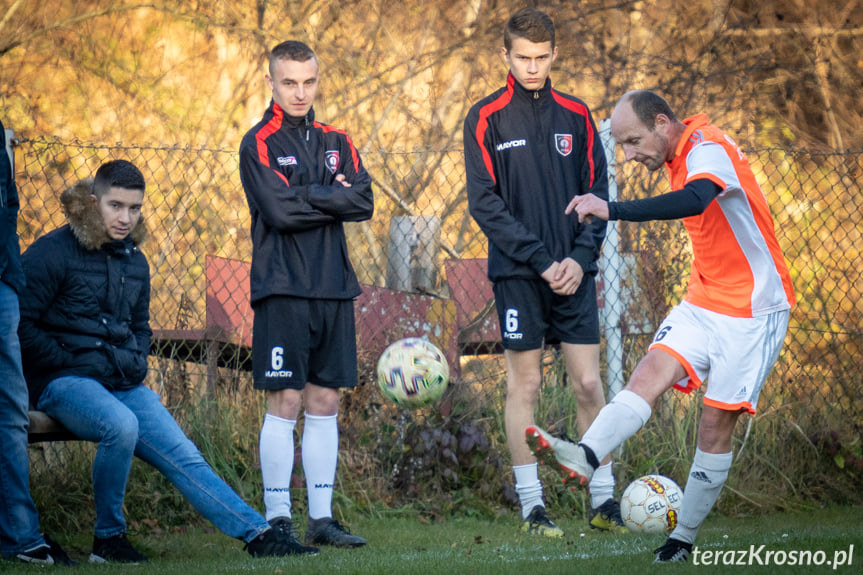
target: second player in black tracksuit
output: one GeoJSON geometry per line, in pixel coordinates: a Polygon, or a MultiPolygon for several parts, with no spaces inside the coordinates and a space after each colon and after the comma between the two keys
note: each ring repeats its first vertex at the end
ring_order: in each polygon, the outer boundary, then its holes
{"type": "Polygon", "coordinates": [[[284,295],[313,299],[351,299],[362,293],[348,255],[343,222],[368,220],[374,214],[371,181],[350,138],[342,131],[315,121],[313,108],[303,119],[286,115],[277,104],[271,103],[260,122],[245,135],[240,146],[240,173],[250,209],[253,252],[251,271],[251,300],[253,304],[271,295],[284,295]],[[334,179],[339,174],[344,174],[351,187],[346,187],[334,179]]]}
{"type": "MultiPolygon", "coordinates": [[[[572,197],[592,193],[607,198],[607,170],[603,147],[588,108],[580,99],[554,90],[549,73],[559,52],[553,20],[547,14],[534,8],[523,8],[511,16],[504,27],[501,55],[509,67],[506,85],[474,104],[463,122],[468,203],[471,215],[488,238],[488,274],[493,290],[506,366],[504,422],[522,518],[521,531],[536,535],[561,538],[566,535],[547,515],[536,460],[528,444],[526,430],[536,427],[535,410],[543,383],[543,348],[558,343],[568,382],[577,400],[578,412],[574,423],[581,434],[606,402],[600,374],[600,335],[595,276],[606,224],[598,219],[582,223],[564,212],[572,197]]],[[[610,461],[604,461],[591,482],[589,522],[592,528],[617,531],[624,529],[613,494],[614,480],[610,461]]]]}
{"type": "Polygon", "coordinates": [[[554,90],[549,77],[541,89],[533,91],[523,88],[510,73],[505,86],[475,104],[467,115],[464,126],[464,138],[467,185],[470,213],[489,240],[489,278],[494,281],[506,278],[538,278],[552,263],[570,257],[580,264],[586,276],[594,276],[607,223],[596,218],[590,223],[579,223],[576,217],[564,215],[564,209],[573,196],[589,193],[608,199],[606,163],[599,135],[586,105],[578,99],[554,90]]]}

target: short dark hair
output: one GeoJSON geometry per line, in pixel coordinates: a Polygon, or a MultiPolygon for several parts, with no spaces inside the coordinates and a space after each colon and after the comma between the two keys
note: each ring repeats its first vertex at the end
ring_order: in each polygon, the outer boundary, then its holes
{"type": "Polygon", "coordinates": [[[652,129],[655,125],[655,120],[657,115],[662,114],[666,116],[672,121],[678,121],[676,116],[665,99],[653,92],[648,90],[634,90],[624,95],[623,100],[630,101],[633,111],[642,123],[647,127],[652,129]]]}
{"type": "Polygon", "coordinates": [[[113,187],[117,187],[125,189],[145,191],[145,180],[143,175],[139,169],[130,162],[125,160],[113,160],[104,164],[97,170],[93,184],[93,194],[98,198],[102,198],[113,187]]]}
{"type": "Polygon", "coordinates": [[[550,42],[553,50],[556,46],[555,29],[552,19],[545,13],[534,8],[526,7],[513,14],[508,20],[504,29],[504,45],[507,51],[511,50],[513,38],[520,37],[534,43],[550,42]]]}
{"type": "Polygon", "coordinates": [[[301,41],[285,41],[275,46],[271,51],[269,57],[269,72],[272,77],[273,71],[273,67],[276,60],[290,60],[298,62],[305,62],[311,59],[317,59],[315,53],[309,46],[301,41]]]}

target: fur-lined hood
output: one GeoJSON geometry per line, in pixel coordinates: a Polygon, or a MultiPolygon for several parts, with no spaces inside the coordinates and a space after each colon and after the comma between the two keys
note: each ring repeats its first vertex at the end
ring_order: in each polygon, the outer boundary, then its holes
{"type": "MultiPolygon", "coordinates": [[[[112,241],[109,236],[103,218],[91,198],[92,193],[93,179],[89,178],[80,181],[64,191],[60,199],[74,236],[84,247],[90,250],[95,250],[112,241]]],[[[136,246],[141,244],[146,237],[146,229],[143,214],[128,236],[136,246]]]]}

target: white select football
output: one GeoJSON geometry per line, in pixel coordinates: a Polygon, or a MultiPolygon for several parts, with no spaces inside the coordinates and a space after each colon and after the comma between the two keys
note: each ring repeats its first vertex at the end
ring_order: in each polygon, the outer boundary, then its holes
{"type": "Polygon", "coordinates": [[[620,500],[621,516],[628,529],[634,532],[653,533],[661,533],[672,530],[677,524],[683,493],[679,486],[670,478],[660,475],[647,475],[634,480],[625,490],[620,500]]]}
{"type": "Polygon", "coordinates": [[[406,338],[394,342],[382,354],[377,364],[378,383],[383,395],[400,406],[408,408],[416,408],[432,404],[442,396],[449,382],[449,367],[445,356],[437,346],[422,338],[406,338]]]}

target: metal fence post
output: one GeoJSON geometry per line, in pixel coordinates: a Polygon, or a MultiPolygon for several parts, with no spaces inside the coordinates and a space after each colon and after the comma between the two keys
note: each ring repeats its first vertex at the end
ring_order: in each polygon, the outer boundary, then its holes
{"type": "MultiPolygon", "coordinates": [[[[606,344],[608,399],[613,398],[624,386],[623,370],[623,342],[620,321],[623,305],[621,297],[621,278],[624,263],[619,252],[619,235],[618,222],[609,220],[602,249],[600,270],[603,287],[603,295],[604,305],[601,309],[603,320],[606,344]]],[[[600,122],[600,136],[607,161],[609,201],[616,201],[618,196],[615,147],[615,142],[610,133],[610,119],[605,119],[600,122]]]]}
{"type": "Polygon", "coordinates": [[[6,128],[4,128],[4,146],[5,150],[9,157],[10,162],[11,170],[14,176],[15,168],[15,160],[13,151],[11,145],[14,138],[14,130],[6,128]]]}

